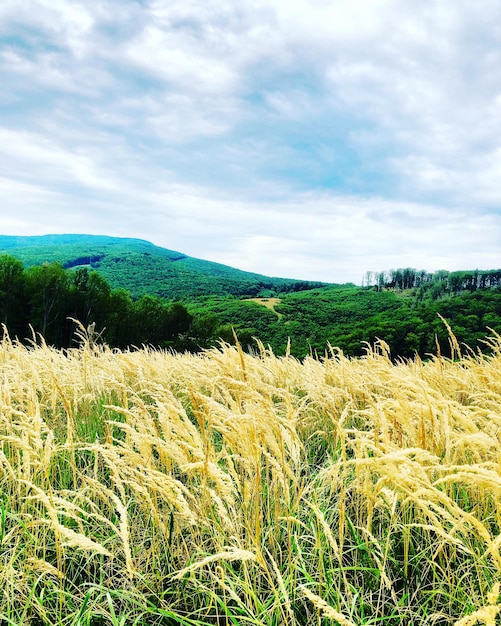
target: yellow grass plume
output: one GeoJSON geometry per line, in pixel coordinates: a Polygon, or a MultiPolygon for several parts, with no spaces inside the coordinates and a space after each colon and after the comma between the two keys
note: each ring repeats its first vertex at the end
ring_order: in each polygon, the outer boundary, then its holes
{"type": "Polygon", "coordinates": [[[79,348],[59,352],[44,344],[23,347],[5,337],[0,346],[0,540],[3,558],[0,583],[7,591],[0,600],[0,615],[12,621],[71,619],[123,611],[139,620],[142,611],[194,620],[198,625],[224,623],[316,625],[328,620],[342,624],[427,624],[441,620],[461,626],[477,623],[494,624],[500,609],[498,601],[501,561],[501,341],[493,335],[490,356],[455,351],[455,360],[438,357],[393,363],[383,342],[368,348],[365,357],[351,360],[332,348],[325,359],[278,357],[259,343],[257,354],[244,354],[239,346],[224,345],[196,356],[151,350],[115,351],[83,341],[79,348]]]}

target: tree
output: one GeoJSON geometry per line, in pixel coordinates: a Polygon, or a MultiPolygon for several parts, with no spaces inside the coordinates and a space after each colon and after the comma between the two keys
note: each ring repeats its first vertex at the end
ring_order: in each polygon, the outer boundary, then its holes
{"type": "Polygon", "coordinates": [[[7,255],[0,255],[0,323],[5,324],[11,334],[16,335],[25,330],[25,318],[23,302],[24,282],[24,270],[23,263],[14,257],[7,255]]]}
{"type": "Polygon", "coordinates": [[[134,329],[134,342],[136,345],[147,344],[158,346],[163,342],[171,338],[171,317],[169,308],[166,302],[156,296],[144,295],[133,305],[134,329]]]}
{"type": "Polygon", "coordinates": [[[110,307],[111,299],[111,289],[108,283],[97,271],[89,272],[87,268],[81,268],[76,270],[72,277],[71,294],[72,317],[79,320],[86,327],[91,323],[95,323],[97,328],[102,330],[106,324],[110,307]]]}
{"type": "Polygon", "coordinates": [[[165,347],[171,347],[175,349],[183,350],[187,347],[188,333],[194,318],[182,303],[175,302],[170,307],[168,315],[168,325],[165,329],[166,335],[161,345],[165,347]]]}
{"type": "Polygon", "coordinates": [[[190,340],[188,347],[190,350],[195,351],[213,346],[218,338],[217,330],[220,326],[220,321],[218,317],[211,313],[200,313],[194,317],[189,331],[190,335],[190,340]]]}
{"type": "Polygon", "coordinates": [[[67,320],[68,315],[69,283],[68,276],[60,264],[51,264],[45,263],[41,266],[35,266],[28,269],[26,273],[26,281],[27,299],[29,310],[29,321],[35,330],[41,334],[47,342],[59,346],[64,345],[65,330],[69,327],[67,320]]]}
{"type": "Polygon", "coordinates": [[[103,334],[106,342],[115,347],[122,348],[126,348],[132,343],[133,325],[133,304],[130,292],[124,289],[116,289],[111,292],[110,296],[108,313],[105,324],[106,328],[103,334]]]}

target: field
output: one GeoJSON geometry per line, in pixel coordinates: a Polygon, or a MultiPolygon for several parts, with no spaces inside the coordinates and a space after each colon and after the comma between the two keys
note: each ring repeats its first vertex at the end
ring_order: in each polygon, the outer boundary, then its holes
{"type": "Polygon", "coordinates": [[[323,359],[278,357],[259,343],[253,355],[228,344],[196,356],[149,350],[122,352],[98,346],[82,327],[80,348],[60,352],[40,343],[25,348],[5,338],[0,344],[0,624],[5,625],[230,625],[267,626],[380,625],[492,625],[500,623],[501,538],[501,337],[492,337],[490,357],[462,350],[451,333],[454,360],[440,356],[392,363],[383,342],[367,348],[365,357],[350,360],[334,349],[323,359]]]}

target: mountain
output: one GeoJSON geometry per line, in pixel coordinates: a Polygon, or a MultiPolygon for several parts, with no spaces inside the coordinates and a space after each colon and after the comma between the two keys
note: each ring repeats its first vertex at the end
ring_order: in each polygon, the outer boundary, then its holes
{"type": "Polygon", "coordinates": [[[125,288],[135,299],[144,294],[150,294],[173,300],[206,295],[247,297],[270,296],[279,293],[295,292],[321,287],[323,283],[273,277],[243,271],[224,265],[191,257],[183,253],[163,248],[141,239],[77,234],[52,234],[40,236],[0,236],[0,254],[8,254],[20,259],[26,267],[58,262],[66,269],[84,267],[98,271],[114,289],[125,288]]]}

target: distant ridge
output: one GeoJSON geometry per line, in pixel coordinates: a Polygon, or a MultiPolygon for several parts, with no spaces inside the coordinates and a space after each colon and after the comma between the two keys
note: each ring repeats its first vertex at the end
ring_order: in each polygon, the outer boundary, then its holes
{"type": "Polygon", "coordinates": [[[145,293],[175,300],[206,295],[230,295],[242,297],[268,296],[277,293],[306,290],[326,286],[327,283],[272,277],[236,269],[225,265],[191,257],[183,253],[160,247],[141,239],[82,234],[49,234],[40,236],[12,236],[0,235],[0,254],[9,254],[21,260],[28,267],[45,263],[59,263],[66,269],[85,267],[99,272],[113,288],[126,288],[136,299],[145,293]]]}

